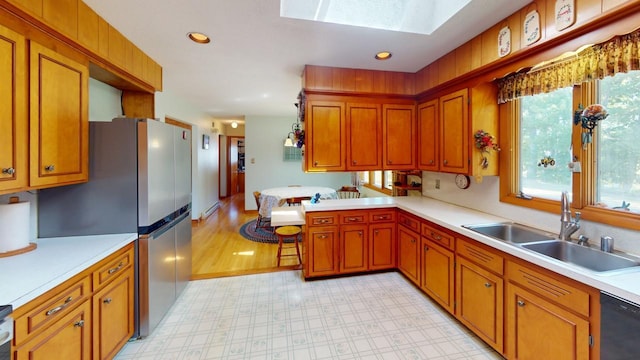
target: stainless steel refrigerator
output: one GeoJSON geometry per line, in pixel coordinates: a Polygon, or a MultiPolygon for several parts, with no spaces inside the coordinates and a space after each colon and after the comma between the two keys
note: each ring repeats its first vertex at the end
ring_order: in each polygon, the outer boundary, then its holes
{"type": "Polygon", "coordinates": [[[38,237],[50,237],[138,232],[139,236],[136,242],[136,337],[144,337],[150,334],[173,304],[191,278],[191,135],[189,130],[150,119],[117,118],[110,122],[90,122],[90,156],[89,179],[88,183],[40,190],[38,196],[38,237]]]}

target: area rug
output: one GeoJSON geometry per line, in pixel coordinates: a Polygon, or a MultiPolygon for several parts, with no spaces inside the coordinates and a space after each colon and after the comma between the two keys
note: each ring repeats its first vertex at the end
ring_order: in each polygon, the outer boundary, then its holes
{"type": "MultiPolygon", "coordinates": [[[[251,241],[263,243],[268,243],[277,244],[278,242],[278,236],[274,233],[274,229],[270,227],[266,228],[260,228],[256,229],[256,220],[252,220],[242,225],[239,231],[242,236],[247,239],[251,241]]],[[[293,239],[289,238],[285,238],[285,243],[293,242],[293,239]]]]}

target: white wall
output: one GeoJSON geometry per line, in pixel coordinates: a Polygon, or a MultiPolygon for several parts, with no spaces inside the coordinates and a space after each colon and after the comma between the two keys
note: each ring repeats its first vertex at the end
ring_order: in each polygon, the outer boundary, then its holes
{"type": "Polygon", "coordinates": [[[337,189],[344,185],[349,185],[351,181],[350,173],[303,173],[301,161],[283,161],[284,141],[291,130],[291,125],[296,122],[296,117],[293,113],[290,117],[265,117],[253,116],[245,118],[245,160],[246,164],[245,177],[245,209],[250,210],[257,209],[252,193],[267,188],[285,186],[292,184],[319,186],[325,186],[337,189]]]}
{"type": "MultiPolygon", "coordinates": [[[[470,188],[463,190],[457,188],[454,182],[455,174],[438,173],[424,171],[422,178],[422,194],[426,196],[451,203],[493,214],[527,225],[558,234],[560,227],[560,221],[559,208],[558,215],[499,202],[499,177],[493,176],[483,178],[481,183],[477,183],[472,177],[470,188]],[[440,179],[440,189],[435,189],[435,179],[440,179]]],[[[599,246],[600,237],[606,235],[613,236],[615,240],[615,248],[622,251],[640,255],[640,236],[637,231],[623,229],[583,220],[579,231],[571,237],[576,238],[582,234],[590,238],[591,243],[599,246]]]]}

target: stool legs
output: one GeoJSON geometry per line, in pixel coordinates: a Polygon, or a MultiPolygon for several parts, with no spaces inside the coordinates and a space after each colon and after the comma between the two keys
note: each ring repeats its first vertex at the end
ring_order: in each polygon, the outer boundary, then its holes
{"type": "Polygon", "coordinates": [[[277,264],[278,268],[280,266],[281,258],[283,256],[294,256],[293,254],[289,255],[282,255],[282,252],[283,247],[285,238],[289,238],[293,237],[296,251],[296,255],[299,261],[299,264],[302,264],[301,256],[299,247],[298,240],[300,233],[292,235],[282,235],[278,234],[278,238],[279,242],[278,241],[277,260],[277,264]]]}

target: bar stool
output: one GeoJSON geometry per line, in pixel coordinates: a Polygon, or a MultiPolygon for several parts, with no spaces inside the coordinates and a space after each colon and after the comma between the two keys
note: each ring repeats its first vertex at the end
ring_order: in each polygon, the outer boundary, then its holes
{"type": "Polygon", "coordinates": [[[288,256],[297,256],[300,264],[302,263],[300,252],[298,244],[298,237],[301,232],[301,228],[297,226],[283,226],[278,228],[274,231],[278,237],[277,265],[279,268],[280,264],[281,257],[288,256]],[[288,247],[284,247],[284,242],[285,238],[294,238],[294,245],[296,250],[296,254],[282,254],[282,249],[288,247]]]}

